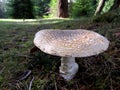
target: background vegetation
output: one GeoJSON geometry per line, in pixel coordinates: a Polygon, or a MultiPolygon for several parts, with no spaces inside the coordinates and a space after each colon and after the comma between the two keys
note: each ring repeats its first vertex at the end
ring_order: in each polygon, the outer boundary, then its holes
{"type": "Polygon", "coordinates": [[[33,5],[31,1],[32,0],[9,0],[8,7],[9,9],[10,7],[9,12],[10,16],[13,18],[18,19],[22,18],[25,19],[26,17],[26,19],[30,18],[34,18],[33,11],[33,5]]]}
{"type": "MultiPolygon", "coordinates": [[[[53,18],[57,17],[58,11],[58,0],[3,0],[0,4],[1,8],[0,6],[0,13],[1,17],[6,18],[22,18],[20,19],[25,18],[44,18],[42,17],[49,18],[49,17],[53,18]]],[[[82,16],[83,17],[89,16],[89,17],[93,16],[99,2],[99,0],[71,0],[71,3],[69,0],[68,4],[69,8],[69,13],[70,17],[78,18],[82,16]]],[[[103,13],[108,12],[111,6],[113,5],[114,1],[115,0],[106,0],[105,6],[103,7],[102,12],[103,13]]]]}

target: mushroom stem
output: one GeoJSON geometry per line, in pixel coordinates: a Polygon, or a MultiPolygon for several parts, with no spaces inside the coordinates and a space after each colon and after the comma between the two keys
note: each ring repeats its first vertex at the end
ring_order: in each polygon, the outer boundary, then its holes
{"type": "Polygon", "coordinates": [[[60,74],[64,79],[68,81],[72,79],[74,77],[78,70],[78,65],[75,61],[75,57],[62,57],[61,60],[60,73],[60,74]]]}

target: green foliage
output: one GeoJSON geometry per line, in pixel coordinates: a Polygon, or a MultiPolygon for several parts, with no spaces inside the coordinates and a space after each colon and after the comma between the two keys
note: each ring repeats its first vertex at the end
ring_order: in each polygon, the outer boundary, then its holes
{"type": "Polygon", "coordinates": [[[120,9],[118,9],[113,11],[107,12],[105,13],[94,17],[93,20],[93,22],[118,22],[120,18],[120,15],[119,11],[120,9]]]}
{"type": "Polygon", "coordinates": [[[0,85],[2,85],[3,79],[2,75],[1,77],[0,75],[0,85]]]}
{"type": "Polygon", "coordinates": [[[34,4],[34,15],[37,17],[43,17],[44,15],[48,15],[49,11],[49,6],[50,0],[33,0],[34,4]]]}
{"type": "Polygon", "coordinates": [[[34,80],[33,87],[32,89],[35,90],[45,90],[45,87],[48,81],[46,80],[36,80],[35,82],[34,80]]]}
{"type": "Polygon", "coordinates": [[[32,0],[9,0],[9,4],[10,12],[9,11],[10,15],[11,17],[12,15],[12,18],[20,19],[21,18],[25,19],[25,18],[29,19],[27,18],[34,18],[33,11],[33,5],[31,1],[32,0]]]}
{"type": "Polygon", "coordinates": [[[79,17],[84,16],[88,16],[92,14],[93,14],[94,10],[94,6],[92,6],[93,2],[92,4],[92,0],[76,0],[76,2],[72,4],[72,10],[71,11],[72,15],[71,13],[72,17],[79,17]]]}
{"type": "Polygon", "coordinates": [[[104,13],[109,11],[109,10],[113,4],[114,0],[107,0],[104,7],[102,11],[104,13]]]}
{"type": "Polygon", "coordinates": [[[0,18],[3,18],[3,12],[4,14],[2,7],[2,3],[0,1],[0,18]]]}
{"type": "Polygon", "coordinates": [[[50,18],[54,18],[57,17],[57,5],[58,7],[57,3],[58,5],[57,1],[59,0],[51,0],[50,5],[49,3],[50,8],[50,12],[49,16],[50,18]]]}

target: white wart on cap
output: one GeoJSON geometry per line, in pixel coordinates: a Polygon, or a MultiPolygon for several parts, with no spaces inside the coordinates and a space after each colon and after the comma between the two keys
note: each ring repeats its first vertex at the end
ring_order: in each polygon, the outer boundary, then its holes
{"type": "Polygon", "coordinates": [[[69,56],[74,57],[85,57],[95,55],[100,53],[106,50],[107,50],[108,46],[109,46],[109,42],[106,38],[99,34],[95,32],[86,30],[81,30],[81,29],[79,30],[42,30],[36,33],[34,40],[34,44],[40,49],[44,52],[49,54],[58,56],[67,57],[69,56]]]}

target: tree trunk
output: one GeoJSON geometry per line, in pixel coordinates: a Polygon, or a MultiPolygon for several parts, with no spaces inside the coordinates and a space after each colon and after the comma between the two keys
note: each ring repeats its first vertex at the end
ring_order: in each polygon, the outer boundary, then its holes
{"type": "Polygon", "coordinates": [[[96,15],[100,14],[105,4],[105,1],[107,0],[100,0],[96,10],[94,15],[96,15]]]}
{"type": "Polygon", "coordinates": [[[3,12],[0,7],[0,18],[3,18],[3,12]]]}
{"type": "Polygon", "coordinates": [[[0,18],[3,18],[3,11],[2,2],[0,0],[0,18]]]}
{"type": "Polygon", "coordinates": [[[58,17],[67,18],[68,16],[68,0],[59,0],[58,3],[58,17]]]}
{"type": "Polygon", "coordinates": [[[114,0],[113,6],[110,8],[110,11],[115,9],[119,8],[120,4],[120,0],[114,0]]]}

